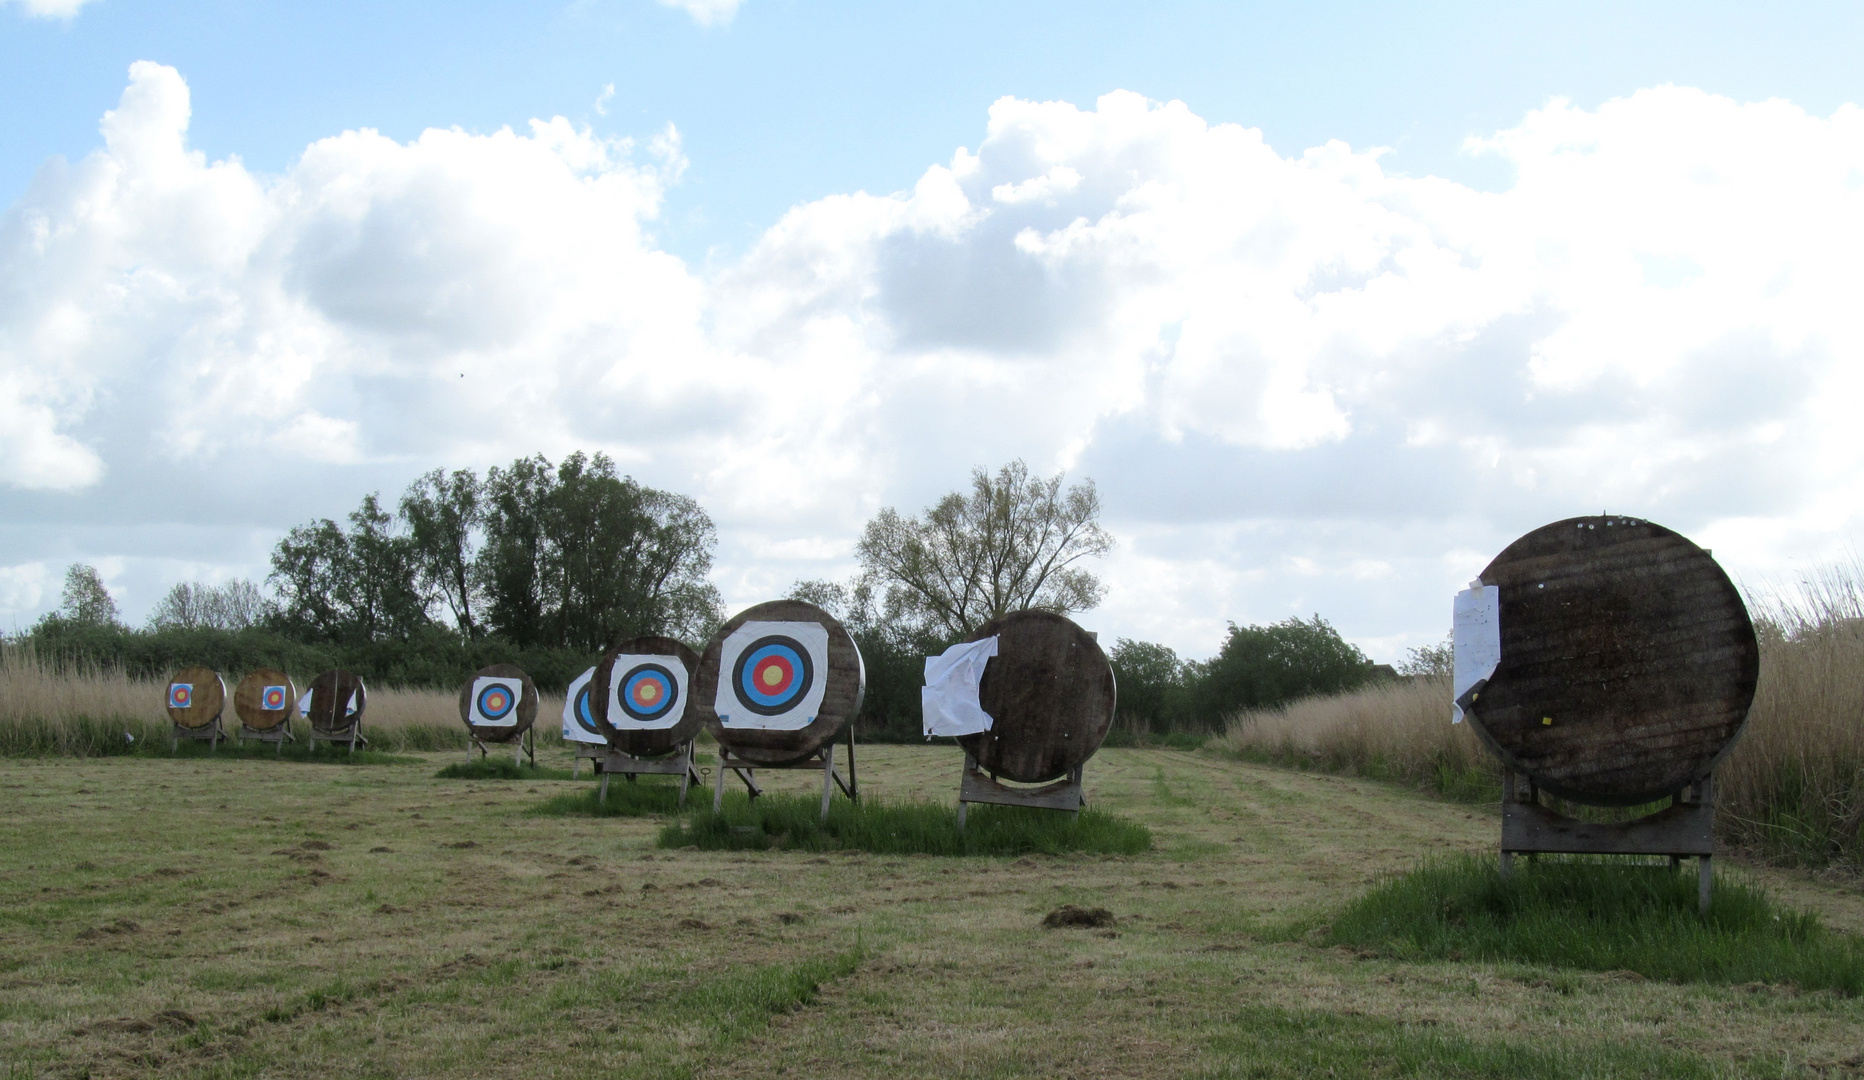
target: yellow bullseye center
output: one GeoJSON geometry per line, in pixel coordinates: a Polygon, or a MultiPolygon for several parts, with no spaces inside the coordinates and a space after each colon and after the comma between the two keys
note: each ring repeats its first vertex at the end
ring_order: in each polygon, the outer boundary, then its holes
{"type": "Polygon", "coordinates": [[[658,689],[657,685],[650,682],[642,685],[637,692],[637,696],[643,701],[647,702],[651,702],[657,698],[658,694],[658,689]]]}
{"type": "Polygon", "coordinates": [[[774,687],[778,685],[782,680],[783,674],[779,667],[772,665],[766,668],[762,674],[762,680],[767,686],[774,687]]]}

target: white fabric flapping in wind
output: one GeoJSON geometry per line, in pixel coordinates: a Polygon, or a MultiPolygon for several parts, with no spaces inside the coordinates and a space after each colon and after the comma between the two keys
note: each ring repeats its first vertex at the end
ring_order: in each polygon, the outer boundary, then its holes
{"type": "Polygon", "coordinates": [[[995,720],[982,707],[979,700],[979,686],[989,659],[998,655],[999,638],[994,635],[979,641],[956,645],[937,656],[927,658],[925,665],[925,686],[921,689],[925,736],[955,736],[979,733],[990,729],[995,720]]]}

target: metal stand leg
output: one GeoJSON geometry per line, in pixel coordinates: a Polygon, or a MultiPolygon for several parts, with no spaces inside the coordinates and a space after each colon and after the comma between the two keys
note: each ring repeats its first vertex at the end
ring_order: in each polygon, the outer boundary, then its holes
{"type": "Polygon", "coordinates": [[[824,767],[823,786],[821,800],[821,821],[826,824],[833,788],[834,772],[833,767],[835,746],[831,741],[826,747],[824,753],[824,767]]]}

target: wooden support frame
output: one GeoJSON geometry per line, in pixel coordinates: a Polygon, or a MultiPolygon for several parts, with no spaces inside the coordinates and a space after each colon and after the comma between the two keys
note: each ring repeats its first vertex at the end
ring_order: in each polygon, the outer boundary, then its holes
{"type": "Polygon", "coordinates": [[[1530,777],[1518,776],[1513,769],[1505,769],[1500,864],[1503,875],[1511,873],[1514,854],[1533,856],[1544,853],[1668,856],[1673,870],[1686,857],[1698,858],[1698,902],[1700,914],[1708,913],[1712,889],[1714,803],[1712,774],[1672,796],[1670,807],[1631,821],[1615,823],[1586,822],[1568,817],[1540,804],[1538,787],[1530,777]]]}
{"type": "Polygon", "coordinates": [[[366,748],[369,741],[360,733],[360,721],[352,723],[341,729],[330,731],[320,730],[312,724],[307,744],[308,749],[314,752],[319,742],[326,742],[334,745],[347,744],[349,753],[353,754],[358,746],[366,748]]]}
{"type": "Polygon", "coordinates": [[[183,739],[210,742],[210,752],[216,752],[219,741],[233,741],[223,728],[220,716],[206,724],[192,728],[177,724],[172,724],[171,739],[171,754],[177,750],[179,742],[183,739]]]}
{"type": "Polygon", "coordinates": [[[683,809],[689,788],[705,783],[696,768],[694,741],[688,741],[669,755],[658,757],[639,757],[609,748],[589,744],[595,769],[602,776],[597,800],[605,802],[611,775],[623,775],[630,784],[635,783],[638,775],[677,775],[681,777],[678,805],[683,809]]]}
{"type": "Polygon", "coordinates": [[[482,758],[490,757],[490,747],[509,745],[514,746],[514,765],[522,766],[527,755],[532,767],[536,768],[535,753],[535,727],[526,729],[513,739],[495,743],[488,743],[469,731],[469,744],[466,750],[467,763],[471,764],[473,749],[478,748],[482,758]]]}
{"type": "Polygon", "coordinates": [[[821,819],[826,822],[833,793],[837,786],[853,802],[858,802],[858,781],[856,777],[853,724],[846,727],[848,779],[844,780],[834,765],[836,742],[832,740],[815,753],[797,760],[780,764],[756,763],[733,757],[723,745],[719,747],[717,772],[715,777],[714,812],[721,810],[727,771],[734,772],[745,785],[752,800],[762,795],[764,790],[755,782],[754,769],[813,769],[820,767],[823,773],[823,786],[821,798],[821,819]]]}
{"type": "Polygon", "coordinates": [[[1027,806],[1078,814],[1085,804],[1083,785],[1084,764],[1077,764],[1064,779],[1037,787],[1013,787],[984,772],[973,757],[966,752],[959,794],[958,823],[961,831],[965,826],[968,803],[1027,806]]]}
{"type": "Polygon", "coordinates": [[[263,729],[252,728],[242,723],[237,735],[239,741],[254,741],[262,743],[272,743],[275,747],[275,754],[282,754],[282,746],[287,742],[295,742],[296,738],[292,728],[291,720],[287,719],[271,728],[263,729]]]}

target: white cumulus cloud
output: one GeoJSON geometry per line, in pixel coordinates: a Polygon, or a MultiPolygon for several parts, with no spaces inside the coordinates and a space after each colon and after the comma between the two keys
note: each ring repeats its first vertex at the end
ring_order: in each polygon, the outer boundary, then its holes
{"type": "Polygon", "coordinates": [[[68,20],[76,16],[82,7],[95,0],[0,0],[0,6],[10,4],[19,8],[29,17],[68,20]]]}
{"type": "Polygon", "coordinates": [[[103,515],[119,530],[88,536],[86,549],[135,555],[124,576],[135,595],[160,594],[135,568],[216,563],[261,572],[275,532],[435,466],[484,465],[538,450],[605,449],[644,480],[698,495],[722,525],[720,582],[737,602],[761,600],[797,577],[845,572],[853,535],[879,505],[917,506],[1011,456],[1095,477],[1124,546],[1105,567],[1111,589],[1101,628],[1206,652],[1225,621],[1321,612],[1386,654],[1436,637],[1452,590],[1513,536],[1553,518],[1605,510],[1646,515],[1692,533],[1740,572],[1758,574],[1839,549],[1859,529],[1861,442],[1854,420],[1864,328],[1850,313],[1864,280],[1864,121],[1852,106],[1819,118],[1783,101],[1743,104],[1685,87],[1650,88],[1588,111],[1558,100],[1469,146],[1511,164],[1517,181],[1499,194],[1387,171],[1379,151],[1336,143],[1284,154],[1250,128],[1206,123],[1189,106],[1117,91],[1089,107],[1005,98],[991,106],[983,137],[896,194],[835,194],[791,209],[741,259],[703,276],[656,247],[651,228],[685,161],[674,129],[636,147],[554,119],[485,135],[431,129],[408,143],[357,130],[318,141],[278,177],[188,149],[189,90],[174,69],[141,63],[84,161],[51,162],[0,221],[0,406],[16,419],[0,436],[0,493],[21,558],[50,560],[32,541],[103,515]]]}
{"type": "Polygon", "coordinates": [[[744,0],[656,0],[660,5],[686,11],[699,26],[729,25],[744,0]]]}

